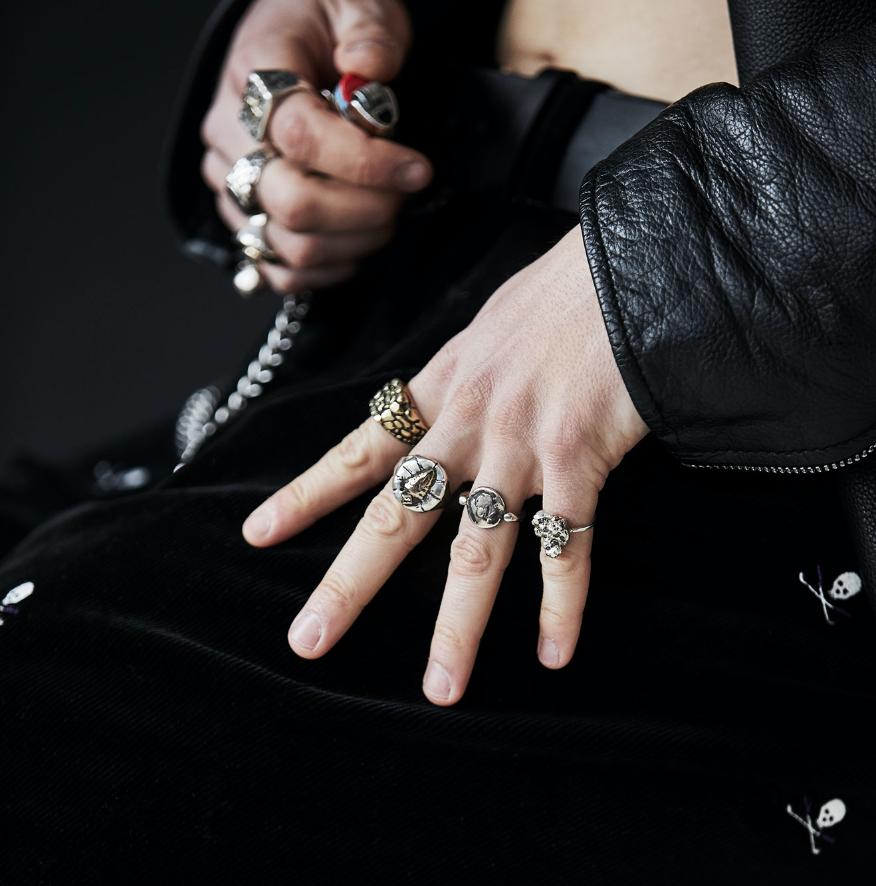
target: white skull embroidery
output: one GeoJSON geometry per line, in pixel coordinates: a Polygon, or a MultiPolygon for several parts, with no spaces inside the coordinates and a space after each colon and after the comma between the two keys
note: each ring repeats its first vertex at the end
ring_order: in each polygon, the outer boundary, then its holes
{"type": "Polygon", "coordinates": [[[846,807],[844,803],[841,799],[834,799],[822,805],[815,825],[820,828],[830,827],[840,822],[845,817],[846,811],[846,807]]]}
{"type": "Polygon", "coordinates": [[[13,605],[21,601],[32,594],[34,589],[34,584],[31,582],[26,582],[14,588],[6,594],[0,603],[3,606],[13,605]]]}
{"type": "Polygon", "coordinates": [[[862,585],[862,581],[859,575],[854,572],[845,572],[836,578],[832,586],[827,592],[830,597],[837,600],[843,600],[855,595],[860,592],[862,585]]]}

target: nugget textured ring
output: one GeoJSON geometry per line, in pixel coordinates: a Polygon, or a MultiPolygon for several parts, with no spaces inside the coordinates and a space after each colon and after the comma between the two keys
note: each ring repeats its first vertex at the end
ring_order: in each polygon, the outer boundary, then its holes
{"type": "Polygon", "coordinates": [[[415,445],[428,431],[428,427],[417,410],[407,385],[398,378],[395,378],[385,384],[369,401],[369,409],[372,416],[385,430],[397,439],[411,446],[415,445]]]}
{"type": "Polygon", "coordinates": [[[281,70],[250,71],[247,84],[242,95],[242,102],[238,117],[243,127],[256,142],[266,141],[266,132],[270,117],[280,99],[295,92],[303,91],[318,93],[313,86],[293,72],[281,70]]]}
{"type": "Polygon", "coordinates": [[[478,487],[459,496],[459,503],[465,506],[468,518],[475,526],[485,529],[493,528],[503,522],[508,523],[517,522],[525,515],[508,512],[503,497],[494,489],[487,487],[478,487]]]}
{"type": "Polygon", "coordinates": [[[257,197],[256,191],[263,169],[267,162],[277,156],[276,152],[267,147],[254,151],[244,157],[238,159],[226,177],[226,187],[228,192],[242,211],[249,215],[260,214],[262,210],[257,197]]]}
{"type": "Polygon", "coordinates": [[[582,527],[569,529],[567,522],[563,517],[551,514],[544,510],[540,510],[533,516],[532,523],[535,535],[542,539],[542,549],[546,556],[555,559],[561,554],[563,549],[570,539],[570,534],[591,530],[594,526],[595,522],[582,527]]]}
{"type": "Polygon", "coordinates": [[[402,460],[395,471],[392,488],[395,498],[407,509],[421,513],[427,512],[442,505],[447,489],[447,478],[444,469],[437,461],[421,455],[412,455],[402,460]]]}

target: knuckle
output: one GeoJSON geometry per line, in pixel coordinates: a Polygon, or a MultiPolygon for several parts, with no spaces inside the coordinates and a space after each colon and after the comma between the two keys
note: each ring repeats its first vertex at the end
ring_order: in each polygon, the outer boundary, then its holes
{"type": "Polygon", "coordinates": [[[575,627],[580,618],[580,613],[575,613],[561,610],[546,604],[542,604],[540,611],[540,624],[543,629],[549,629],[550,632],[556,632],[575,627]]]}
{"type": "Polygon", "coordinates": [[[365,468],[369,465],[372,457],[371,443],[365,426],[360,426],[346,435],[336,447],[336,453],[339,463],[342,468],[353,470],[365,468]]]}
{"type": "Polygon", "coordinates": [[[318,590],[321,604],[327,605],[327,609],[346,610],[354,609],[359,610],[363,607],[358,601],[346,576],[339,572],[333,571],[326,574],[320,584],[318,590]]]}
{"type": "Polygon", "coordinates": [[[580,574],[580,565],[575,558],[566,553],[562,553],[559,557],[553,558],[542,555],[542,570],[545,577],[559,582],[567,583],[575,579],[583,580],[580,574]]]}
{"type": "Polygon", "coordinates": [[[219,118],[219,112],[215,104],[213,105],[203,119],[200,128],[200,137],[203,144],[208,147],[212,147],[217,144],[221,130],[221,122],[219,118]]]}
{"type": "Polygon", "coordinates": [[[293,231],[304,230],[310,225],[313,217],[313,208],[312,201],[301,193],[293,193],[287,200],[282,210],[281,216],[284,226],[293,231]]]}
{"type": "Polygon", "coordinates": [[[466,640],[461,632],[453,625],[445,621],[440,621],[436,623],[434,632],[433,641],[437,643],[440,648],[450,653],[454,653],[467,650],[470,644],[466,640]]]}
{"type": "Polygon", "coordinates": [[[524,436],[528,436],[527,427],[534,421],[535,411],[528,391],[522,390],[512,390],[503,392],[503,396],[495,401],[490,411],[490,436],[502,441],[507,440],[517,445],[524,436]]]}
{"type": "Polygon", "coordinates": [[[450,569],[459,576],[478,576],[489,572],[492,567],[493,556],[489,546],[485,540],[471,532],[462,532],[454,539],[450,549],[450,569]]]}
{"type": "Polygon", "coordinates": [[[354,180],[357,185],[365,187],[372,187],[383,183],[387,177],[384,171],[384,164],[371,147],[367,136],[361,135],[357,132],[355,137],[356,141],[351,147],[351,156],[358,156],[354,180]]]}
{"type": "Polygon", "coordinates": [[[382,490],[369,504],[360,522],[361,530],[367,534],[380,540],[384,541],[390,538],[405,541],[405,521],[402,509],[395,500],[390,500],[386,492],[382,490]]]}
{"type": "Polygon", "coordinates": [[[321,249],[320,244],[316,237],[308,235],[304,235],[296,239],[296,240],[290,247],[288,257],[292,265],[303,268],[313,267],[321,264],[321,249]]]}
{"type": "Polygon", "coordinates": [[[212,152],[207,152],[203,155],[200,166],[201,177],[208,186],[215,192],[220,190],[218,179],[216,173],[215,161],[212,152]]]}
{"type": "Polygon", "coordinates": [[[318,146],[313,127],[308,111],[287,99],[280,107],[272,122],[274,127],[273,139],[286,159],[296,165],[307,167],[313,162],[318,146]]]}
{"type": "Polygon", "coordinates": [[[310,484],[302,477],[297,478],[285,487],[282,491],[282,505],[290,508],[294,511],[306,512],[314,506],[316,501],[311,491],[310,484]]]}
{"type": "Polygon", "coordinates": [[[491,402],[495,385],[495,380],[491,372],[478,372],[470,375],[457,387],[447,408],[466,423],[483,416],[486,412],[491,402]]]}
{"type": "Polygon", "coordinates": [[[570,403],[559,420],[551,423],[542,423],[543,431],[539,444],[543,463],[547,470],[555,470],[561,473],[565,472],[571,460],[577,461],[584,440],[586,424],[570,403]]]}

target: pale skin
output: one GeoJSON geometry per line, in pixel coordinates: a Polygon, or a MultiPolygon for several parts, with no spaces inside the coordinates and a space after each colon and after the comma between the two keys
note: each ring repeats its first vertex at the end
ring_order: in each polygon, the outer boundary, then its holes
{"type": "MultiPolygon", "coordinates": [[[[609,473],[648,431],[628,395],[614,360],[579,231],[576,226],[547,253],[510,279],[490,297],[468,328],[448,342],[408,385],[430,430],[413,450],[441,462],[453,488],[468,480],[500,490],[510,511],[520,511],[527,497],[543,495],[543,507],[578,527],[594,522],[598,495],[609,473]]],[[[328,286],[355,273],[357,261],[391,239],[394,219],[406,195],[427,186],[433,172],[427,158],[404,146],[368,137],[338,117],[318,97],[297,93],[280,102],[267,134],[282,156],[266,165],[258,194],[270,218],[266,232],[284,264],[264,269],[277,292],[328,286]]],[[[412,451],[368,418],[312,467],[266,500],[244,522],[243,537],[255,547],[268,547],[290,538],[353,498],[382,485],[338,556],[293,622],[288,635],[291,649],[304,659],[320,658],[352,628],[357,616],[439,519],[454,517],[406,511],[391,494],[390,479],[398,460],[412,451]]],[[[217,207],[230,228],[239,228],[246,220],[225,194],[224,176],[235,160],[256,147],[235,119],[239,98],[249,70],[276,68],[292,70],[322,87],[348,72],[386,81],[399,72],[410,44],[410,28],[403,7],[394,0],[257,0],[237,30],[213,104],[204,122],[204,178],[217,193],[217,207]]],[[[424,695],[436,705],[453,705],[463,696],[473,670],[479,644],[519,532],[532,527],[507,523],[490,530],[478,529],[463,514],[450,553],[450,565],[423,681],[424,695]]],[[[544,588],[535,653],[546,668],[562,668],[571,660],[578,640],[589,581],[592,532],[575,535],[557,560],[541,555],[544,588]]],[[[579,69],[586,54],[587,28],[579,29],[579,41],[557,41],[550,12],[560,17],[596,9],[611,25],[611,5],[557,0],[549,4],[518,0],[509,6],[498,44],[504,67],[528,74],[548,64],[579,69]],[[544,48],[553,39],[554,53],[546,60],[544,48]]],[[[711,50],[691,55],[691,71],[662,80],[654,65],[629,70],[624,89],[669,100],[688,81],[726,79],[729,24],[722,0],[703,0],[711,14],[687,12],[700,40],[716,38],[711,50]],[[660,89],[635,88],[637,77],[660,89]]],[[[625,0],[624,17],[638,4],[645,0],[625,0]]],[[[669,0],[669,6],[690,6],[689,0],[669,0]]],[[[597,69],[583,74],[608,80],[597,69]]]]}

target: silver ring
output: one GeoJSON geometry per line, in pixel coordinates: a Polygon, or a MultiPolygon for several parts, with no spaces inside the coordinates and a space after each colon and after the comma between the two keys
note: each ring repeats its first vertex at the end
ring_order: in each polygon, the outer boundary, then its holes
{"type": "Polygon", "coordinates": [[[259,214],[263,212],[257,197],[256,191],[263,169],[267,162],[277,156],[274,150],[266,146],[237,160],[231,170],[226,177],[226,187],[228,192],[240,209],[249,215],[259,214]]]}
{"type": "Polygon", "coordinates": [[[256,142],[266,141],[266,132],[270,117],[280,98],[295,92],[304,91],[318,94],[314,87],[293,72],[281,70],[250,71],[247,84],[242,95],[242,104],[237,117],[245,129],[256,142]]]}
{"type": "Polygon", "coordinates": [[[392,490],[396,500],[406,508],[419,513],[427,512],[441,506],[447,490],[447,478],[444,469],[437,461],[421,455],[412,455],[403,459],[396,469],[392,486],[392,490]]]}
{"type": "Polygon", "coordinates": [[[468,518],[477,527],[486,529],[493,528],[503,522],[507,523],[518,522],[524,517],[524,513],[515,514],[508,512],[503,497],[494,489],[487,487],[477,487],[469,492],[461,494],[459,498],[459,503],[465,506],[468,518]]]}
{"type": "Polygon", "coordinates": [[[279,261],[278,257],[267,239],[264,230],[268,217],[266,213],[260,213],[250,217],[247,222],[235,235],[235,240],[241,247],[245,257],[254,262],[262,260],[273,263],[279,261]]]}
{"type": "Polygon", "coordinates": [[[242,297],[247,298],[251,297],[264,287],[265,282],[257,263],[247,258],[237,265],[233,278],[233,283],[238,292],[242,297]]]}
{"type": "Polygon", "coordinates": [[[585,526],[570,529],[566,521],[563,517],[551,514],[544,510],[540,510],[533,516],[532,523],[535,535],[542,539],[542,550],[546,556],[554,559],[560,555],[563,549],[570,539],[570,534],[584,532],[593,529],[595,521],[585,526]]]}
{"type": "Polygon", "coordinates": [[[399,120],[399,111],[397,99],[392,89],[377,81],[369,82],[355,75],[347,74],[342,77],[333,92],[327,94],[327,90],[322,94],[332,102],[340,115],[349,121],[357,125],[370,135],[386,137],[391,135],[399,120]]]}

